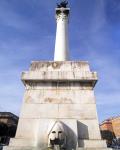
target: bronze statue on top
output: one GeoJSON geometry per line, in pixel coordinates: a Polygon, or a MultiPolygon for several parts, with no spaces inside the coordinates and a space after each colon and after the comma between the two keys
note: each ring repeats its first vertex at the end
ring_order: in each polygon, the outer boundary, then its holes
{"type": "Polygon", "coordinates": [[[62,1],[59,5],[57,2],[57,8],[63,8],[61,7],[66,8],[68,4],[68,2],[69,1],[66,0],[62,1]]]}

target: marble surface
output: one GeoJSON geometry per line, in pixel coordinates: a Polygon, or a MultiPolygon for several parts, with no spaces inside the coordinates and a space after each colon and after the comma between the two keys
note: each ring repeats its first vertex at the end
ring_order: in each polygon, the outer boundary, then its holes
{"type": "Polygon", "coordinates": [[[25,87],[25,91],[23,99],[23,104],[21,110],[16,136],[15,138],[10,140],[9,146],[4,148],[6,150],[33,150],[31,149],[47,150],[48,142],[48,136],[47,132],[48,128],[52,122],[59,121],[65,126],[67,133],[66,138],[67,136],[67,143],[66,150],[88,150],[92,148],[96,150],[107,150],[105,141],[101,140],[101,136],[100,133],[96,107],[96,101],[94,93],[94,87],[97,81],[98,77],[96,72],[91,72],[88,62],[72,61],[56,62],[41,62],[32,62],[29,71],[22,73],[22,80],[25,87]]]}

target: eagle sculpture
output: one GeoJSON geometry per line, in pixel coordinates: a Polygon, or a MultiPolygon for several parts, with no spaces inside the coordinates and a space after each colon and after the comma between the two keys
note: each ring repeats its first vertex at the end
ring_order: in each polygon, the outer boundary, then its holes
{"type": "Polygon", "coordinates": [[[59,4],[57,2],[57,8],[63,8],[61,7],[66,8],[68,4],[68,3],[69,2],[65,0],[63,1],[59,4]]]}

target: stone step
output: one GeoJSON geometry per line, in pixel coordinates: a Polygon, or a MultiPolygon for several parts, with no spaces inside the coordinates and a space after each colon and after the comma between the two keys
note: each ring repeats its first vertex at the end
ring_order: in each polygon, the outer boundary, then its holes
{"type": "Polygon", "coordinates": [[[30,147],[18,146],[19,147],[15,146],[16,147],[12,146],[5,146],[4,145],[3,150],[37,150],[33,147],[30,147]]]}
{"type": "MultiPolygon", "coordinates": [[[[8,147],[6,146],[2,149],[5,150],[49,150],[47,149],[40,149],[32,147],[8,147]]],[[[114,149],[108,148],[78,148],[75,150],[112,150],[114,149]]],[[[72,149],[71,148],[71,150],[72,150],[72,149]]]]}
{"type": "Polygon", "coordinates": [[[96,148],[92,147],[94,148],[78,148],[75,150],[114,150],[111,148],[96,148]]]}
{"type": "Polygon", "coordinates": [[[78,147],[85,148],[107,148],[106,141],[104,140],[78,140],[78,147]]]}
{"type": "Polygon", "coordinates": [[[18,138],[11,138],[10,141],[9,146],[12,147],[22,147],[20,146],[25,147],[34,147],[36,143],[35,142],[34,140],[30,139],[20,138],[22,139],[18,138]]]}

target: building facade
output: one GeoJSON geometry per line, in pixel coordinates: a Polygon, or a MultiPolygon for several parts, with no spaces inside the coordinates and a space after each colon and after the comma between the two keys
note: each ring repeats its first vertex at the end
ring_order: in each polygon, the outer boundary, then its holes
{"type": "Polygon", "coordinates": [[[100,125],[100,127],[102,138],[106,140],[107,142],[107,146],[110,147],[118,148],[118,145],[120,149],[120,116],[117,117],[115,117],[104,120],[100,125]]]}
{"type": "Polygon", "coordinates": [[[9,144],[9,142],[10,138],[15,136],[17,126],[18,122],[18,117],[15,115],[9,112],[0,112],[0,143],[1,145],[5,145],[9,144]]]}
{"type": "Polygon", "coordinates": [[[115,137],[120,138],[120,116],[116,117],[115,117],[107,119],[100,124],[100,127],[101,131],[105,131],[106,130],[110,131],[114,133],[115,137]]]}

